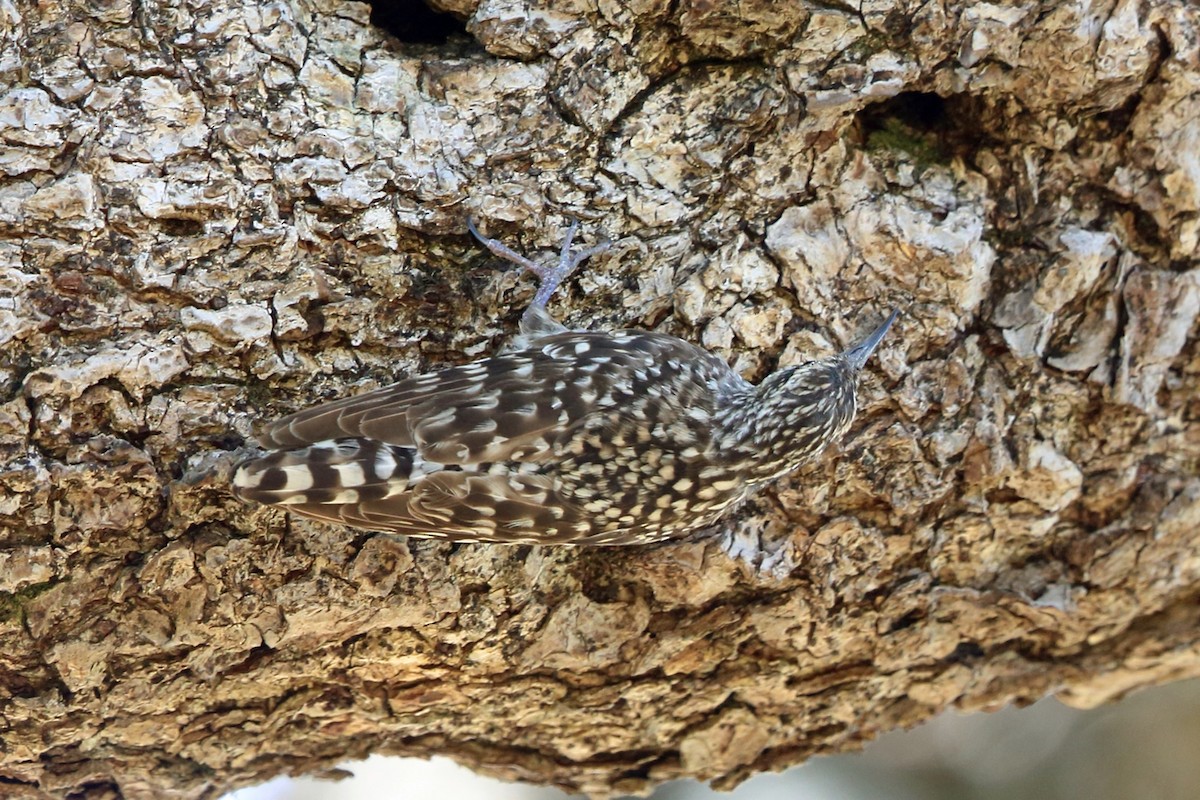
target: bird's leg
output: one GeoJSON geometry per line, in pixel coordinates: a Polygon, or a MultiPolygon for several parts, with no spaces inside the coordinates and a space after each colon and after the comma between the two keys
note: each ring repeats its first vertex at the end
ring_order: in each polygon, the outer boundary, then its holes
{"type": "Polygon", "coordinates": [[[472,220],[468,217],[467,225],[470,232],[493,254],[518,265],[538,277],[539,285],[534,297],[522,318],[522,332],[526,334],[545,333],[563,329],[546,311],[546,304],[562,282],[587,258],[605,252],[611,247],[611,243],[606,241],[572,255],[570,250],[578,224],[578,220],[572,220],[561,249],[557,263],[551,266],[540,265],[528,258],[519,254],[497,240],[485,237],[479,233],[472,220]]]}

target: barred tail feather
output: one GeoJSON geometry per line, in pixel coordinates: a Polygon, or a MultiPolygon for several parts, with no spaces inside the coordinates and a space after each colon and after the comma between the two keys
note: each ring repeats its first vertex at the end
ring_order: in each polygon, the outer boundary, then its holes
{"type": "Polygon", "coordinates": [[[375,440],[351,438],[318,442],[305,448],[273,452],[239,464],[233,479],[234,492],[239,497],[267,504],[297,505],[302,504],[346,504],[380,499],[405,490],[412,475],[414,452],[411,448],[386,444],[375,440]]]}

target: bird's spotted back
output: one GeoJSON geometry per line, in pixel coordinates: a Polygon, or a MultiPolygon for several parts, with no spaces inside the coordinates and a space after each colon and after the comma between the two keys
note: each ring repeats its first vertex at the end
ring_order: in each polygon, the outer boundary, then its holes
{"type": "MultiPolygon", "coordinates": [[[[676,337],[641,330],[612,333],[565,330],[535,302],[523,320],[519,349],[475,362],[409,378],[389,387],[304,410],[271,424],[260,440],[271,451],[238,467],[233,486],[238,496],[318,518],[375,530],[467,541],[616,544],[660,541],[711,524],[756,485],[797,466],[842,432],[852,417],[855,370],[833,358],[774,375],[758,387],[746,383],[720,359],[676,337]]],[[[557,271],[546,270],[542,282],[560,280],[575,263],[565,251],[557,271]]],[[[494,242],[489,248],[507,258],[511,251],[494,242]]]]}

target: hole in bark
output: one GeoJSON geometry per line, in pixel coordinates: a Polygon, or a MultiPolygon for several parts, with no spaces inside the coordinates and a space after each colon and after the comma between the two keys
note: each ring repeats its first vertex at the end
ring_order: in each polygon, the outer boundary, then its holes
{"type": "Polygon", "coordinates": [[[113,782],[106,780],[87,781],[77,789],[66,794],[67,800],[82,800],[86,798],[103,797],[121,797],[121,788],[113,782]]]}
{"type": "Polygon", "coordinates": [[[457,33],[466,35],[465,23],[452,14],[435,10],[419,0],[367,0],[371,8],[370,20],[372,24],[388,32],[402,42],[425,44],[444,44],[450,36],[457,33]]]}
{"type": "Polygon", "coordinates": [[[895,621],[888,630],[888,633],[899,631],[905,629],[914,625],[924,618],[925,614],[920,610],[914,609],[895,621]]]}
{"type": "Polygon", "coordinates": [[[977,660],[985,655],[983,648],[977,643],[973,641],[963,641],[958,644],[953,652],[949,657],[949,661],[964,662],[968,662],[977,660]]]}
{"type": "Polygon", "coordinates": [[[908,153],[920,164],[948,161],[947,136],[952,126],[947,101],[935,93],[925,92],[904,92],[884,101],[865,107],[856,117],[861,142],[870,150],[902,151],[908,153]]]}
{"type": "Polygon", "coordinates": [[[946,101],[936,93],[926,92],[903,92],[886,101],[867,107],[864,111],[864,115],[870,116],[867,112],[874,111],[898,119],[914,128],[921,130],[933,130],[944,125],[946,118],[946,101]]]}
{"type": "Polygon", "coordinates": [[[199,236],[205,232],[205,224],[198,220],[165,218],[158,221],[158,223],[163,232],[171,236],[180,238],[192,236],[199,236]]]}

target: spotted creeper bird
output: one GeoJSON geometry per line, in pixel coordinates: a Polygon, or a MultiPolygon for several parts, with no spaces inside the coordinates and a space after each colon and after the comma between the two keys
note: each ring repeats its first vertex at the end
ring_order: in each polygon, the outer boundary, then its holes
{"type": "Polygon", "coordinates": [[[549,315],[545,306],[560,283],[585,259],[608,249],[607,243],[571,254],[575,223],[571,224],[556,265],[545,267],[484,236],[468,221],[468,229],[487,249],[535,274],[541,282],[511,349],[496,356],[406,379],[389,387],[305,409],[272,423],[260,440],[271,452],[240,465],[232,483],[238,496],[320,519],[372,530],[461,541],[516,543],[643,544],[677,538],[710,525],[755,489],[808,461],[847,430],[856,412],[855,391],[860,370],[896,318],[896,311],[860,344],[836,356],[778,370],[756,386],[745,381],[720,358],[675,336],[635,329],[615,333],[568,330],[549,315]]]}

